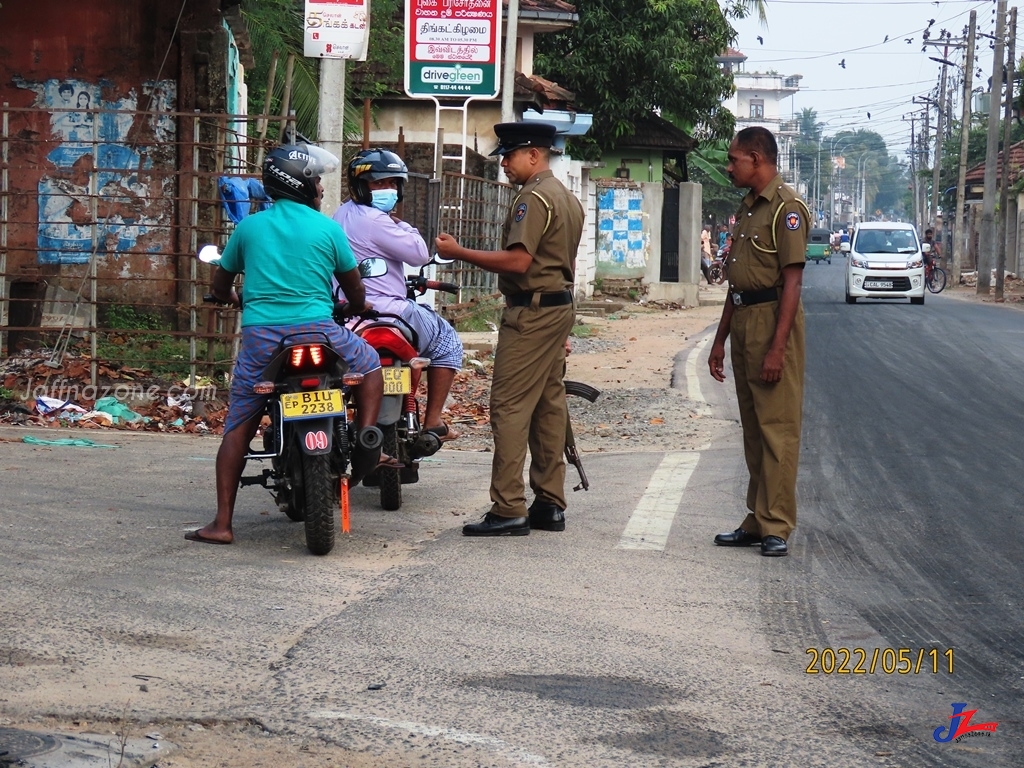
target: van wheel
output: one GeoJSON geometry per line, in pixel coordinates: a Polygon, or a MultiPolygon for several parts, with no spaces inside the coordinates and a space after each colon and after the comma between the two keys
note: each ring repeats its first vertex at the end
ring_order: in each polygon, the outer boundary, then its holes
{"type": "Polygon", "coordinates": [[[910,303],[916,305],[923,305],[925,302],[925,296],[919,297],[910,297],[910,303]]]}
{"type": "Polygon", "coordinates": [[[845,298],[846,303],[849,304],[856,304],[857,300],[857,298],[852,296],[848,293],[846,293],[845,298]]]}

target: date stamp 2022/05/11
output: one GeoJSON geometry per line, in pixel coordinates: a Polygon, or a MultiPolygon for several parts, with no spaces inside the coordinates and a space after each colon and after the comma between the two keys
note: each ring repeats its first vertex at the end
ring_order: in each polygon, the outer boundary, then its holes
{"type": "Polygon", "coordinates": [[[954,674],[954,651],[951,647],[943,652],[937,648],[913,650],[909,648],[871,648],[836,648],[809,648],[804,652],[812,658],[804,671],[809,674],[911,674],[948,672],[954,674]]]}

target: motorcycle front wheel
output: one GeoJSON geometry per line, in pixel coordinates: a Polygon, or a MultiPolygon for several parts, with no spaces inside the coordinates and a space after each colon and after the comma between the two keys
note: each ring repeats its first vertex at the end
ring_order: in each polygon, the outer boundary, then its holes
{"type": "Polygon", "coordinates": [[[329,553],[333,548],[335,541],[335,501],[334,484],[329,455],[310,455],[303,453],[300,459],[303,477],[304,517],[306,544],[312,554],[321,556],[329,553]]]}
{"type": "MultiPolygon", "coordinates": [[[[379,468],[375,473],[380,489],[381,506],[383,510],[392,511],[400,509],[402,502],[402,494],[400,470],[396,469],[379,468]]],[[[382,453],[396,458],[399,456],[398,449],[397,424],[383,427],[382,453]]]]}

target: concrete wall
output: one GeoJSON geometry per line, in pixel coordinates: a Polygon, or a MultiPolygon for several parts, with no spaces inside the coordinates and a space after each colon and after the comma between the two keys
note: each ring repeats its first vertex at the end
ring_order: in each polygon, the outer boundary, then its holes
{"type": "MultiPolygon", "coordinates": [[[[648,296],[650,300],[670,301],[686,306],[698,306],[698,287],[700,273],[701,184],[684,183],[679,185],[680,198],[679,211],[679,281],[675,283],[660,282],[660,244],[656,254],[651,259],[657,263],[648,266],[647,280],[648,284],[648,296]]],[[[660,234],[661,220],[659,216],[655,230],[660,234]]],[[[655,229],[655,221],[650,225],[655,229]]]]}

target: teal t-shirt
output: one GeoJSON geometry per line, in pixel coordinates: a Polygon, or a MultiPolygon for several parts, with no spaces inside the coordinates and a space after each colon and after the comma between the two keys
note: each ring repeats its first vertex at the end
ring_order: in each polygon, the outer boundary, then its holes
{"type": "Polygon", "coordinates": [[[333,311],[332,280],[334,273],[344,273],[356,267],[357,262],[344,231],[335,221],[307,206],[286,199],[277,201],[270,209],[246,217],[237,225],[224,250],[220,263],[221,268],[233,273],[244,273],[242,326],[278,326],[330,320],[333,311]]]}

